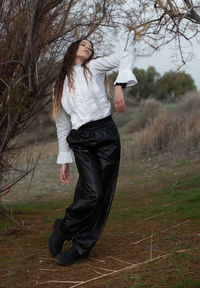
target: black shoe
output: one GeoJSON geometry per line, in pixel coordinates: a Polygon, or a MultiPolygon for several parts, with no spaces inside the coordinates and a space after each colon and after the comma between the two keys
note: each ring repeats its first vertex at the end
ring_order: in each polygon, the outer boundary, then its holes
{"type": "Polygon", "coordinates": [[[60,224],[62,221],[62,219],[59,219],[59,218],[55,220],[53,226],[53,232],[49,240],[49,250],[52,256],[54,257],[59,254],[61,253],[64,241],[65,241],[65,238],[63,233],[60,229],[60,224]]]}
{"type": "Polygon", "coordinates": [[[60,264],[64,266],[70,265],[85,258],[89,256],[89,252],[87,252],[82,255],[79,254],[76,249],[72,246],[70,249],[61,254],[59,254],[55,257],[55,261],[60,264]]]}

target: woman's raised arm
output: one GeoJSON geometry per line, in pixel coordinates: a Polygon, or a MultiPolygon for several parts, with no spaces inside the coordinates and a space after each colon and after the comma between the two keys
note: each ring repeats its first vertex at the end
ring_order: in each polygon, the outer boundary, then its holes
{"type": "Polygon", "coordinates": [[[94,73],[104,73],[111,70],[115,68],[118,68],[118,75],[114,83],[114,84],[119,83],[126,83],[126,87],[132,86],[136,84],[137,84],[137,80],[135,76],[132,71],[133,70],[134,62],[134,56],[132,51],[123,51],[123,52],[111,54],[112,55],[100,57],[96,59],[92,59],[89,63],[89,66],[94,73]]]}

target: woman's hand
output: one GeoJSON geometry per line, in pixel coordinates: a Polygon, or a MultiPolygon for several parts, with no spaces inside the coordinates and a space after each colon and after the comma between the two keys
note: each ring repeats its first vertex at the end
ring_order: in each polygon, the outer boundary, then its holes
{"type": "Polygon", "coordinates": [[[123,90],[121,86],[115,86],[114,95],[114,102],[115,108],[117,112],[122,112],[124,111],[126,107],[125,103],[124,98],[123,90]]]}
{"type": "Polygon", "coordinates": [[[60,180],[61,180],[63,184],[69,184],[71,182],[71,178],[69,174],[69,165],[67,162],[66,164],[62,164],[60,171],[60,180]]]}

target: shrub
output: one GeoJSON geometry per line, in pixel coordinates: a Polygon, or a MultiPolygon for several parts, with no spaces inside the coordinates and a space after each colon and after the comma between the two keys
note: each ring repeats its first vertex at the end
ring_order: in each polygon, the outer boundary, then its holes
{"type": "Polygon", "coordinates": [[[143,128],[158,115],[161,106],[161,102],[153,98],[149,98],[151,99],[146,99],[141,101],[140,104],[139,108],[141,115],[137,121],[129,125],[127,129],[127,132],[132,132],[141,130],[143,128]]]}
{"type": "Polygon", "coordinates": [[[189,93],[184,96],[180,102],[179,110],[185,112],[192,112],[200,111],[200,93],[195,91],[190,93],[189,93]]]}
{"type": "Polygon", "coordinates": [[[195,151],[200,148],[200,111],[185,113],[178,111],[175,113],[164,111],[155,118],[141,131],[136,134],[135,151],[135,155],[142,154],[146,154],[154,152],[162,151],[177,152],[186,152],[195,151]]]}

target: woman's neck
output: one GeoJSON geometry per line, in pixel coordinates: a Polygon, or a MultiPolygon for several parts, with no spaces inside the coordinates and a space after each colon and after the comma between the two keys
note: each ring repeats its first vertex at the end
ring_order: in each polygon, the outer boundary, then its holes
{"type": "Polygon", "coordinates": [[[83,64],[84,63],[84,59],[83,59],[80,57],[76,57],[74,61],[74,67],[76,65],[83,64]]]}

